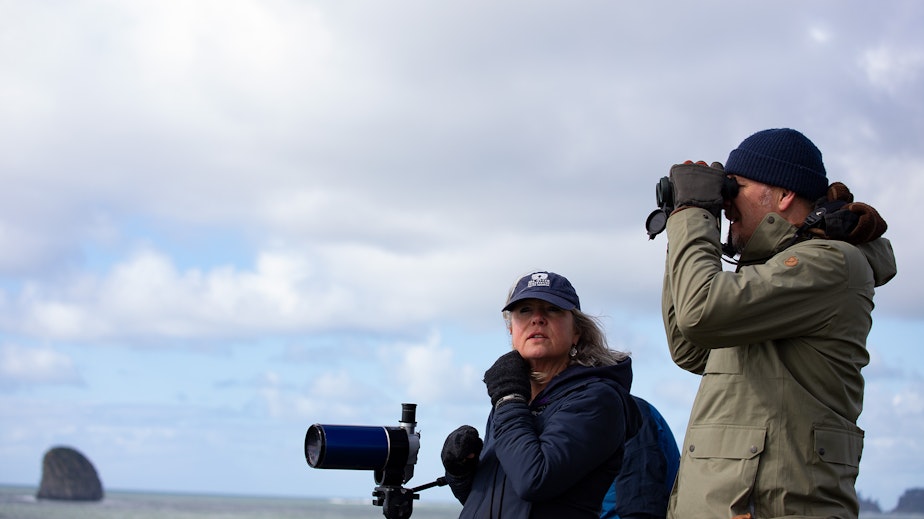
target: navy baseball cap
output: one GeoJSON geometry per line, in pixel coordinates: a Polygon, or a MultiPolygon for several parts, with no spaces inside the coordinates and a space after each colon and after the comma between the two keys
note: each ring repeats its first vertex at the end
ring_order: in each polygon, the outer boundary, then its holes
{"type": "Polygon", "coordinates": [[[555,305],[564,310],[580,309],[579,297],[571,284],[565,277],[552,272],[540,271],[522,277],[517,283],[502,311],[507,311],[516,303],[525,299],[539,299],[555,305]]]}

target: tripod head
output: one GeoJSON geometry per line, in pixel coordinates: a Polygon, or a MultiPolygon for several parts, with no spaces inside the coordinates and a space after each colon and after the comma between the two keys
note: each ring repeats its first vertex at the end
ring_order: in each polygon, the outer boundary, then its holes
{"type": "Polygon", "coordinates": [[[438,486],[443,486],[447,484],[445,478],[441,477],[430,483],[410,489],[399,486],[387,486],[383,485],[377,486],[373,492],[374,499],[373,505],[383,507],[383,515],[389,519],[406,519],[411,516],[413,509],[413,500],[419,499],[419,491],[438,486]]]}

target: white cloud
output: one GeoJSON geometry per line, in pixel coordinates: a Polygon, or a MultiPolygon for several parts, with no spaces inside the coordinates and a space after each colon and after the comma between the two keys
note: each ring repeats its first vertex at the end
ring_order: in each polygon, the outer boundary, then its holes
{"type": "Polygon", "coordinates": [[[647,293],[654,304],[660,279],[659,262],[637,261],[643,256],[660,254],[661,246],[644,242],[642,229],[621,239],[640,242],[633,254],[619,254],[617,235],[604,240],[592,233],[545,234],[541,243],[534,243],[535,236],[485,233],[480,241],[459,232],[459,243],[417,250],[391,249],[379,243],[321,243],[310,247],[256,251],[252,269],[220,264],[208,270],[193,268],[181,270],[166,252],[144,247],[102,273],[43,283],[39,280],[28,283],[19,294],[6,300],[6,326],[39,337],[77,340],[152,337],[198,339],[343,329],[419,332],[421,326],[445,317],[479,327],[496,323],[498,308],[513,278],[533,268],[551,268],[565,273],[586,287],[587,300],[598,306],[636,307],[634,303],[618,299],[622,295],[637,297],[647,293]],[[585,271],[599,272],[594,276],[584,276],[585,271]]]}
{"type": "Polygon", "coordinates": [[[913,87],[919,85],[924,76],[924,49],[918,48],[894,47],[887,45],[881,45],[874,48],[867,49],[859,58],[859,65],[872,86],[893,95],[905,90],[917,90],[913,87]]]}
{"type": "Polygon", "coordinates": [[[239,271],[231,267],[219,267],[206,272],[193,268],[181,272],[169,257],[158,251],[142,250],[114,267],[102,278],[87,276],[76,279],[63,287],[32,284],[16,304],[16,313],[21,316],[23,329],[37,336],[77,339],[101,339],[149,334],[168,337],[226,336],[230,326],[238,332],[249,333],[256,328],[284,329],[322,327],[329,317],[344,309],[344,294],[318,279],[311,271],[310,264],[298,255],[267,252],[258,255],[254,271],[239,271]]]}
{"type": "Polygon", "coordinates": [[[907,415],[924,415],[924,395],[918,391],[905,391],[892,396],[892,405],[896,414],[907,415]]]}
{"type": "Polygon", "coordinates": [[[369,373],[368,368],[362,365],[362,361],[357,361],[351,370],[342,369],[331,371],[321,371],[311,376],[310,381],[302,387],[292,388],[282,384],[274,377],[265,379],[256,390],[257,397],[267,417],[274,420],[297,423],[306,427],[312,423],[335,423],[376,425],[369,423],[371,410],[380,403],[376,398],[368,398],[379,378],[375,375],[363,377],[361,373],[369,373]]]}
{"type": "Polygon", "coordinates": [[[828,43],[831,39],[832,35],[829,30],[825,27],[821,26],[815,26],[810,28],[809,33],[810,38],[814,41],[820,44],[828,43]]]}
{"type": "MultiPolygon", "coordinates": [[[[393,383],[400,386],[411,402],[422,404],[442,404],[446,405],[475,400],[473,396],[483,397],[483,386],[479,377],[475,376],[474,367],[456,358],[453,349],[443,344],[438,333],[432,333],[424,344],[398,345],[400,363],[396,363],[389,378],[393,383]]],[[[390,354],[386,354],[386,366],[390,365],[390,354]]]]}
{"type": "Polygon", "coordinates": [[[39,384],[81,384],[83,381],[75,366],[72,358],[53,349],[45,347],[26,347],[15,344],[0,344],[0,388],[39,384]]]}

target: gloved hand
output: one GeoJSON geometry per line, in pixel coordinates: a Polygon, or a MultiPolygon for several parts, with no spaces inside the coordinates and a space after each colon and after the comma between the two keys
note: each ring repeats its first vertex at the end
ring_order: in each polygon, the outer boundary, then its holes
{"type": "Polygon", "coordinates": [[[703,208],[707,210],[718,218],[723,207],[725,198],[733,198],[737,193],[737,184],[728,178],[721,163],[713,162],[711,166],[707,166],[702,160],[697,162],[687,161],[682,164],[673,165],[670,170],[670,179],[673,184],[675,207],[693,206],[703,208]]]}
{"type": "Polygon", "coordinates": [[[457,477],[464,477],[472,473],[477,468],[479,461],[479,456],[483,447],[483,442],[475,428],[464,424],[448,435],[444,443],[441,454],[442,463],[447,473],[457,477]]]}
{"type": "Polygon", "coordinates": [[[530,367],[518,352],[514,350],[499,357],[492,367],[485,372],[484,381],[493,406],[497,405],[498,400],[509,395],[520,395],[526,402],[531,394],[530,373],[530,367]]]}

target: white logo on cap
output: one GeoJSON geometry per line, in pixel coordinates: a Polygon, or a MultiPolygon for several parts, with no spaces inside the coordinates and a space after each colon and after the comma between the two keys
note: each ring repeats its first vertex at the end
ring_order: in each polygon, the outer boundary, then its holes
{"type": "Polygon", "coordinates": [[[538,286],[545,287],[549,287],[551,283],[549,279],[548,273],[536,273],[532,274],[531,279],[527,284],[527,288],[537,287],[538,286]]]}

